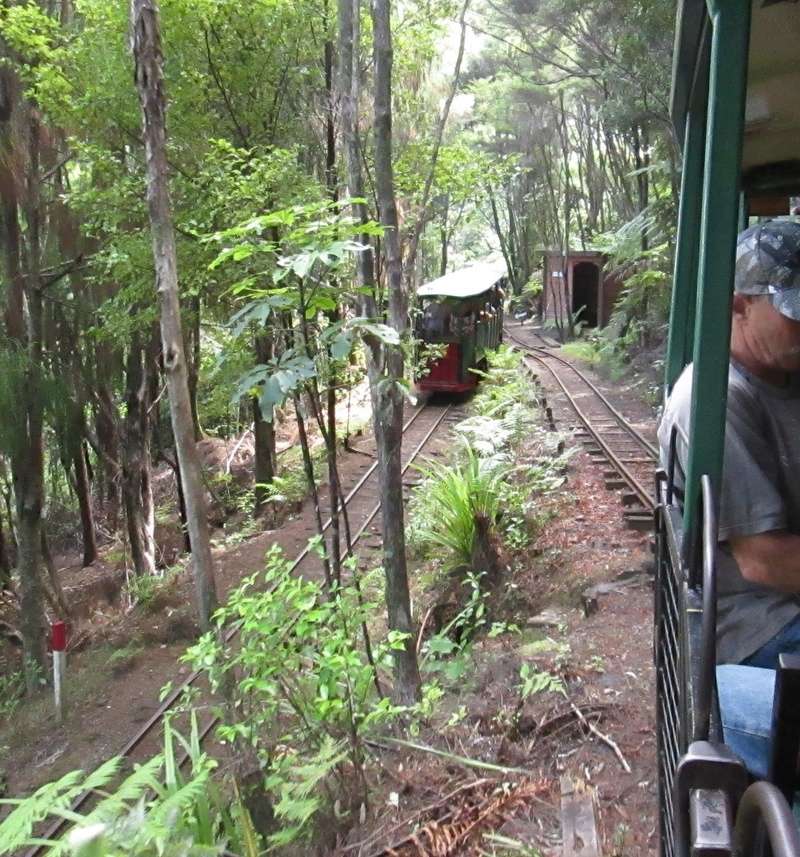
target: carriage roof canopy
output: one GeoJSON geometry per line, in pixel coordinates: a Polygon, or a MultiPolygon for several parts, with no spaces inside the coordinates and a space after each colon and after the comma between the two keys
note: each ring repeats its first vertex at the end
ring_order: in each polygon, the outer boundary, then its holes
{"type": "Polygon", "coordinates": [[[417,291],[417,297],[449,297],[462,299],[479,295],[489,290],[497,284],[499,280],[507,275],[507,269],[504,261],[482,261],[446,275],[421,286],[417,291]]]}
{"type": "MultiPolygon", "coordinates": [[[[798,53],[800,46],[800,10],[794,0],[752,0],[752,20],[750,37],[744,141],[742,163],[743,172],[779,162],[794,163],[793,173],[797,172],[798,136],[800,132],[800,112],[798,108],[797,93],[800,80],[798,53]]],[[[707,47],[708,30],[705,0],[679,0],[680,26],[676,34],[676,60],[673,71],[672,102],[672,117],[678,131],[678,138],[682,141],[686,118],[693,96],[692,88],[705,85],[703,74],[696,76],[699,61],[707,47]]]]}

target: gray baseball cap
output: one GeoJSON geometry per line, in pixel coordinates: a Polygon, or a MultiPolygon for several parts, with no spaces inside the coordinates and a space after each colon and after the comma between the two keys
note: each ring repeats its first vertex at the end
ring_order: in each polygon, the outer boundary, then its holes
{"type": "Polygon", "coordinates": [[[783,315],[796,321],[800,321],[800,224],[792,221],[775,220],[753,226],[740,233],[737,242],[734,289],[737,293],[750,295],[767,294],[775,308],[783,315]]]}

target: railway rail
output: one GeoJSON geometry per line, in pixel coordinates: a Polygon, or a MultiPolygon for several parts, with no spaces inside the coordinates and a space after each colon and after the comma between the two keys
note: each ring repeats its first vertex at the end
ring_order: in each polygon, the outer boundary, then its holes
{"type": "Polygon", "coordinates": [[[651,529],[655,502],[651,487],[653,470],[658,458],[658,450],[641,432],[637,430],[590,379],[574,365],[557,354],[538,333],[529,334],[542,344],[531,344],[506,326],[506,336],[523,351],[530,369],[535,375],[538,368],[544,368],[553,379],[580,423],[579,435],[597,464],[603,465],[606,487],[611,490],[623,490],[622,501],[625,508],[624,517],[627,524],[636,529],[651,529]]]}
{"type": "MultiPolygon", "coordinates": [[[[160,727],[165,717],[176,705],[187,690],[200,682],[203,673],[195,671],[182,680],[169,694],[144,724],[131,738],[117,755],[132,763],[144,761],[159,752],[161,741],[160,727]]],[[[436,404],[425,402],[415,408],[403,427],[404,449],[412,450],[405,457],[402,470],[404,475],[429,443],[444,422],[454,422],[459,418],[460,408],[452,403],[436,404]]],[[[346,494],[343,505],[348,511],[352,533],[351,545],[356,545],[380,514],[379,489],[377,474],[378,461],[374,460],[357,479],[346,494]]],[[[320,575],[319,560],[306,543],[296,555],[291,567],[291,573],[312,576],[320,575]]],[[[43,833],[42,842],[25,851],[25,857],[39,857],[47,847],[46,841],[56,839],[71,823],[62,819],[52,823],[43,833]]],[[[205,741],[219,721],[217,715],[211,715],[199,727],[200,742],[205,741]]],[[[95,795],[91,790],[79,794],[69,808],[76,813],[90,803],[95,795]]],[[[237,629],[230,629],[225,636],[226,643],[232,641],[237,635],[237,629]]],[[[189,755],[185,752],[178,762],[181,768],[188,762],[189,755]]],[[[332,524],[329,517],[322,526],[326,532],[332,524]]],[[[316,528],[312,522],[306,530],[315,532],[316,528]]]]}

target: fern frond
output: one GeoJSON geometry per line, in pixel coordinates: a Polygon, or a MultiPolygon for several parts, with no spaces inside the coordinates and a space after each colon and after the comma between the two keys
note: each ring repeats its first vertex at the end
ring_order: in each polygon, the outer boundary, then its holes
{"type": "Polygon", "coordinates": [[[26,799],[20,802],[7,818],[0,823],[0,855],[14,853],[30,840],[35,826],[57,810],[66,809],[72,801],[82,790],[84,774],[79,770],[67,774],[55,782],[44,785],[26,799]]]}
{"type": "Polygon", "coordinates": [[[208,771],[201,771],[199,775],[181,787],[155,806],[148,817],[148,825],[152,823],[156,827],[166,827],[172,820],[177,818],[204,796],[207,784],[208,771]]]}
{"type": "Polygon", "coordinates": [[[101,765],[85,779],[81,787],[85,791],[93,791],[101,789],[109,783],[119,772],[123,762],[122,757],[113,757],[101,765]]]}
{"type": "Polygon", "coordinates": [[[115,792],[99,802],[86,818],[86,822],[100,821],[114,818],[126,811],[150,789],[159,784],[157,775],[164,761],[161,756],[157,756],[136,768],[120,785],[115,792]]]}

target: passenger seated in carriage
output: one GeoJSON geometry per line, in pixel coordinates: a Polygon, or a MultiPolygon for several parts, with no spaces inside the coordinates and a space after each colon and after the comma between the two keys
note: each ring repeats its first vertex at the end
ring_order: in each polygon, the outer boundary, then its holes
{"type": "Polygon", "coordinates": [[[443,338],[450,333],[451,313],[451,309],[445,303],[434,301],[429,301],[424,308],[421,327],[423,338],[429,341],[439,338],[443,338]]]}
{"type": "MultiPolygon", "coordinates": [[[[718,612],[717,631],[717,661],[717,684],[726,740],[758,777],[765,775],[775,669],[780,653],[800,653],[800,224],[788,221],[769,221],[741,232],[737,244],[723,471],[720,498],[717,565],[718,612]]],[[[673,425],[679,427],[675,468],[678,491],[685,471],[691,399],[692,366],[686,367],[667,402],[659,430],[662,459],[666,464],[673,425]]]]}

